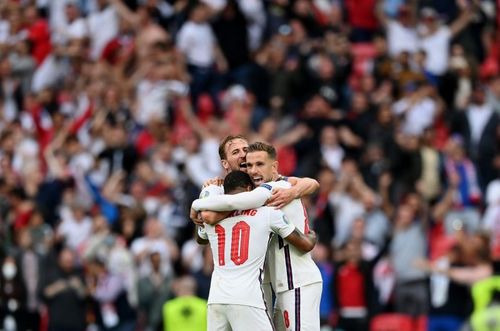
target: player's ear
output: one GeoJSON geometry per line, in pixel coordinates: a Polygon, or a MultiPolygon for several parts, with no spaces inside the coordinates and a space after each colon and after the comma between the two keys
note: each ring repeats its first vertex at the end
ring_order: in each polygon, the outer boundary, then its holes
{"type": "Polygon", "coordinates": [[[226,170],[229,169],[229,165],[228,161],[223,159],[222,161],[221,159],[221,163],[222,167],[226,170]]]}
{"type": "Polygon", "coordinates": [[[273,169],[277,171],[278,167],[278,161],[276,160],[274,161],[273,162],[273,166],[272,164],[273,169]]]}

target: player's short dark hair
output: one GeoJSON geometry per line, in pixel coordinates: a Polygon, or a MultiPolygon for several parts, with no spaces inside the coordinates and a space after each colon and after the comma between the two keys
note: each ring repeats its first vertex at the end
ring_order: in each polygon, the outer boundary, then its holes
{"type": "Polygon", "coordinates": [[[272,145],[264,143],[265,142],[257,142],[250,144],[247,153],[254,152],[263,151],[267,153],[269,157],[273,160],[276,160],[277,154],[276,150],[272,145]]]}
{"type": "Polygon", "coordinates": [[[250,176],[245,172],[237,170],[231,172],[225,177],[223,187],[224,185],[224,192],[227,193],[234,191],[239,188],[246,188],[250,186],[252,189],[254,186],[250,176]]]}
{"type": "Polygon", "coordinates": [[[237,135],[229,135],[222,140],[219,146],[218,152],[221,160],[226,160],[227,158],[226,152],[225,149],[226,145],[230,142],[237,139],[248,140],[243,135],[239,134],[237,135]]]}

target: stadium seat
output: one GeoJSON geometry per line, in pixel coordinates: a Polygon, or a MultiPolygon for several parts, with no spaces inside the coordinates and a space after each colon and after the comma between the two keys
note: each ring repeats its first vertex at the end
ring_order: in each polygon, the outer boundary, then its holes
{"type": "Polygon", "coordinates": [[[426,316],[421,316],[415,320],[415,330],[418,331],[427,331],[428,327],[428,317],[426,316]]]}
{"type": "Polygon", "coordinates": [[[371,324],[370,331],[415,331],[413,327],[413,319],[409,316],[401,314],[382,314],[377,316],[372,319],[371,324]]]}

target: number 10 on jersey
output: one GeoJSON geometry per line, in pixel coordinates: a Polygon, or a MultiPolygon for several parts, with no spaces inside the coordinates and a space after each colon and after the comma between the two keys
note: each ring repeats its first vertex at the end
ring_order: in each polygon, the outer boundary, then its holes
{"type": "MultiPolygon", "coordinates": [[[[232,234],[231,245],[231,261],[236,265],[240,265],[244,263],[248,259],[248,255],[250,232],[250,227],[245,221],[240,221],[234,225],[231,230],[232,234]]],[[[226,233],[226,229],[220,225],[218,223],[215,227],[215,231],[217,235],[218,245],[218,256],[219,266],[225,266],[225,255],[226,233]]]]}

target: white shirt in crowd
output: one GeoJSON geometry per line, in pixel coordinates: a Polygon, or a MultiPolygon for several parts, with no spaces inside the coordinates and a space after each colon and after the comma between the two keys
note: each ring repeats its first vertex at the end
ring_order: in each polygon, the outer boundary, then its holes
{"type": "Polygon", "coordinates": [[[243,14],[247,20],[247,26],[249,41],[249,46],[250,50],[257,50],[261,46],[262,42],[262,38],[266,24],[266,12],[264,9],[264,5],[262,0],[239,0],[238,4],[243,14]]]}
{"type": "Polygon", "coordinates": [[[50,13],[49,18],[49,25],[52,31],[57,31],[61,27],[67,26],[67,22],[65,12],[65,8],[67,0],[52,0],[47,2],[48,8],[50,13]]]}
{"type": "Polygon", "coordinates": [[[492,232],[492,240],[500,245],[500,179],[496,179],[489,183],[487,187],[486,194],[486,199],[487,207],[483,216],[482,222],[484,229],[492,232]]]}
{"type": "Polygon", "coordinates": [[[177,45],[180,50],[186,57],[189,64],[207,68],[212,66],[215,61],[215,51],[216,41],[215,36],[209,24],[208,23],[198,24],[188,20],[181,28],[178,35],[177,45]]]}
{"type": "Polygon", "coordinates": [[[8,21],[0,19],[0,44],[5,44],[8,42],[10,33],[10,25],[8,21]]]}
{"type": "Polygon", "coordinates": [[[158,80],[142,79],[137,86],[137,101],[138,107],[135,113],[135,119],[137,123],[144,125],[148,124],[152,120],[165,120],[167,117],[167,110],[169,101],[172,95],[187,94],[188,88],[185,83],[175,80],[166,80],[162,79],[158,80]]]}
{"type": "Polygon", "coordinates": [[[435,102],[429,98],[424,98],[412,104],[407,98],[403,98],[394,104],[392,110],[395,115],[404,115],[402,130],[404,134],[419,136],[423,133],[424,129],[428,127],[433,123],[437,108],[435,102]]]}
{"type": "Polygon", "coordinates": [[[81,39],[87,37],[88,33],[86,21],[82,18],[78,18],[72,22],[68,24],[66,33],[69,39],[81,39]]]}
{"type": "Polygon", "coordinates": [[[338,145],[336,146],[330,146],[322,145],[321,148],[321,152],[323,159],[326,163],[329,168],[337,173],[339,172],[341,168],[341,164],[344,157],[345,153],[342,147],[338,145]]]}
{"type": "Polygon", "coordinates": [[[347,242],[351,233],[354,221],[363,215],[365,211],[363,204],[349,195],[344,193],[338,193],[336,192],[329,195],[330,204],[335,208],[335,225],[336,233],[334,239],[334,244],[338,247],[347,242]]]}
{"type": "Polygon", "coordinates": [[[467,117],[470,128],[470,130],[472,141],[475,144],[479,143],[484,130],[487,124],[493,113],[493,111],[490,105],[486,103],[482,105],[471,105],[467,112],[467,117]]]}
{"type": "Polygon", "coordinates": [[[406,27],[397,21],[395,20],[390,20],[387,25],[387,38],[389,55],[394,57],[405,51],[412,53],[416,52],[418,48],[418,38],[416,30],[414,27],[406,27]]]}
{"type": "Polygon", "coordinates": [[[187,156],[185,163],[187,176],[192,180],[194,184],[201,187],[207,178],[211,178],[222,175],[222,168],[219,159],[218,151],[219,141],[213,138],[202,140],[200,145],[200,149],[198,153],[187,156]]]}
{"type": "Polygon", "coordinates": [[[425,67],[429,72],[435,75],[443,75],[446,71],[448,67],[449,51],[450,40],[452,39],[451,30],[446,26],[442,26],[434,33],[424,36],[420,38],[419,47],[425,51],[427,55],[425,67]]]}
{"type": "Polygon", "coordinates": [[[76,250],[90,238],[92,231],[92,221],[90,217],[86,216],[82,219],[78,221],[75,219],[69,210],[65,212],[61,211],[61,216],[62,220],[57,230],[57,233],[64,238],[65,243],[67,247],[76,250]]]}
{"type": "Polygon", "coordinates": [[[192,239],[185,242],[182,247],[181,252],[181,258],[183,266],[187,268],[191,273],[195,273],[199,271],[203,268],[204,261],[203,260],[203,246],[201,246],[193,239],[192,239]]]}
{"type": "Polygon", "coordinates": [[[162,120],[166,118],[168,89],[168,84],[166,80],[153,81],[144,79],[139,82],[137,86],[137,101],[138,107],[134,117],[139,124],[146,125],[152,119],[160,119],[162,120]]]}
{"type": "Polygon", "coordinates": [[[108,6],[103,10],[94,12],[90,14],[87,21],[89,30],[89,34],[91,41],[91,55],[92,59],[97,59],[101,56],[102,52],[108,43],[118,34],[119,28],[119,23],[118,14],[113,6],[108,6]]]}
{"type": "MultiPolygon", "coordinates": [[[[137,256],[144,252],[147,252],[147,254],[156,253],[160,253],[161,263],[161,270],[163,275],[169,275],[172,273],[171,258],[170,250],[166,240],[163,238],[155,238],[141,237],[134,240],[131,245],[131,250],[134,256],[138,257],[137,256]]],[[[145,276],[149,275],[153,271],[152,266],[150,260],[147,255],[139,262],[139,276],[145,276]]]]}

